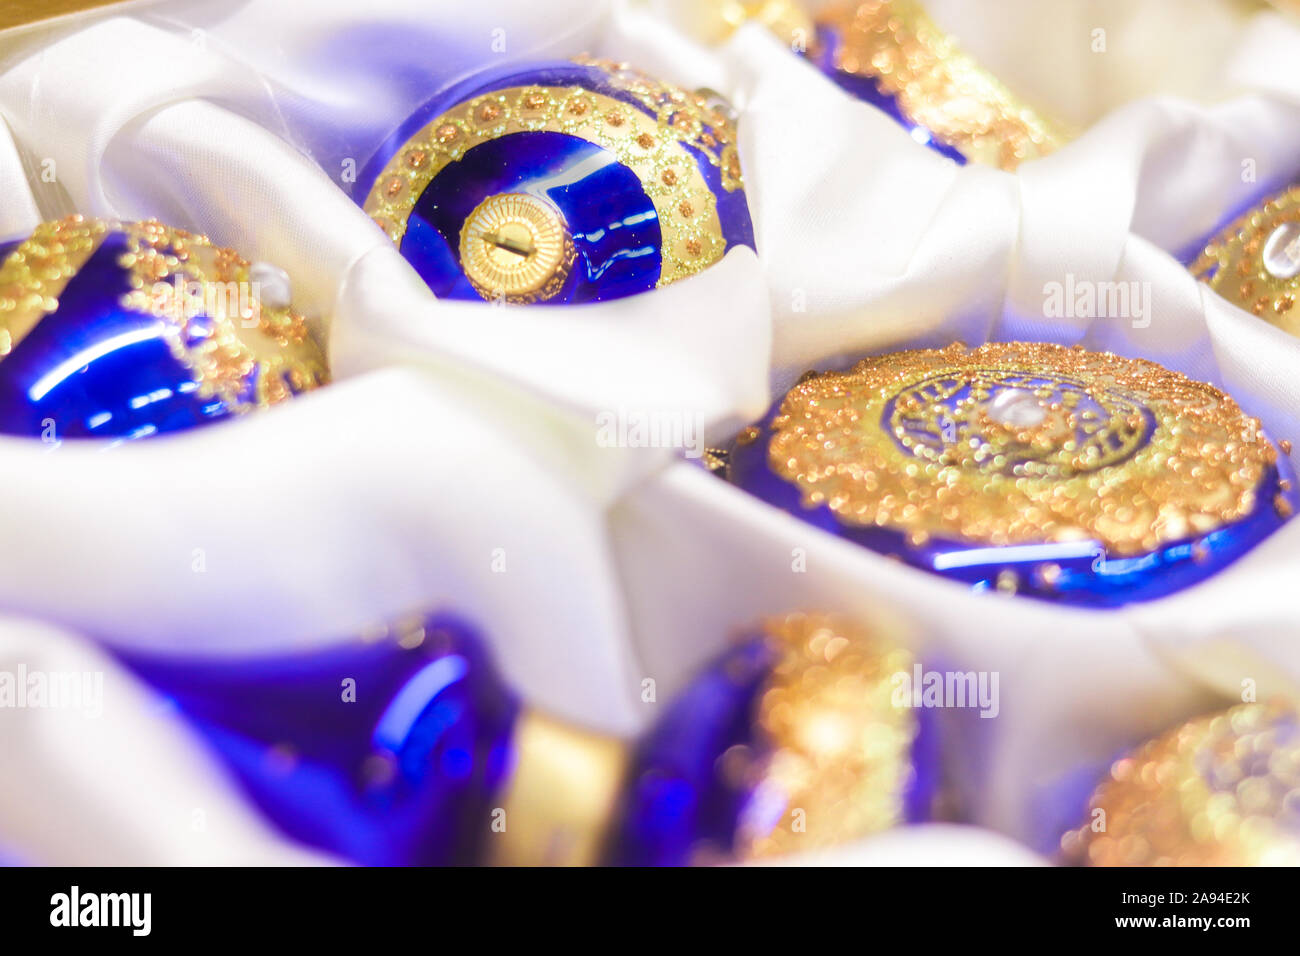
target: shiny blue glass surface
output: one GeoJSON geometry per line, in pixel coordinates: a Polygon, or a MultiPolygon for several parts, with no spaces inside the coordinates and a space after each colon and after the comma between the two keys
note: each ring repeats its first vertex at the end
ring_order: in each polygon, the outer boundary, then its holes
{"type": "MultiPolygon", "coordinates": [[[[497,193],[524,192],[549,202],[559,210],[574,241],[576,261],[562,291],[540,304],[568,304],[603,301],[654,289],[660,276],[662,238],[656,211],[636,173],[603,147],[571,135],[552,131],[515,132],[475,146],[436,175],[418,199],[398,248],[438,297],[479,300],[480,296],[464,276],[459,260],[460,231],[467,215],[483,200],[497,193]]],[[[449,86],[412,114],[385,142],[361,173],[358,195],[365,195],[388,162],[423,126],[453,107],[486,92],[518,86],[581,87],[621,101],[648,115],[653,115],[640,101],[613,83],[603,68],[561,61],[507,65],[478,72],[449,86]]],[[[744,191],[723,189],[720,171],[696,148],[683,143],[717,200],[717,210],[727,248],[737,245],[755,246],[753,230],[744,191]]]]}
{"type": "Polygon", "coordinates": [[[779,400],[759,425],[760,438],[734,449],[728,472],[729,480],[762,500],[828,532],[978,590],[993,590],[1002,571],[1014,572],[1019,582],[1017,593],[1049,601],[1105,608],[1162,597],[1209,577],[1251,549],[1285,522],[1271,503],[1280,494],[1297,509],[1296,482],[1289,460],[1280,453],[1278,467],[1268,469],[1256,492],[1257,507],[1248,516],[1209,534],[1174,542],[1146,554],[1128,557],[1111,556],[1099,541],[1047,542],[1000,546],[932,537],[922,546],[911,544],[903,533],[889,529],[841,522],[827,505],[804,506],[798,487],[774,472],[768,463],[771,423],[781,406],[779,400]],[[1046,562],[1058,565],[1061,573],[1050,587],[1039,580],[1033,570],[1046,562]]]}
{"type": "Polygon", "coordinates": [[[906,129],[914,140],[962,166],[969,161],[956,147],[942,140],[929,129],[914,122],[904,114],[896,96],[883,90],[875,78],[843,72],[835,67],[836,56],[842,42],[839,29],[821,24],[817,29],[817,43],[814,51],[809,51],[809,58],[824,74],[853,97],[877,107],[906,129]]]}
{"type": "Polygon", "coordinates": [[[476,634],[451,614],[435,614],[424,620],[424,643],[409,651],[388,640],[378,644],[351,643],[302,654],[238,660],[122,655],[124,662],[162,694],[204,738],[258,808],[291,838],[354,862],[371,865],[469,864],[477,861],[488,832],[491,801],[510,769],[513,728],[520,705],[500,680],[476,634]]]}
{"type": "MultiPolygon", "coordinates": [[[[749,782],[734,780],[723,771],[722,758],[732,747],[743,746],[760,759],[772,746],[756,723],[760,700],[781,651],[766,636],[758,634],[739,642],[706,667],[669,705],[662,719],[640,740],[633,757],[620,822],[612,839],[608,862],[619,866],[678,866],[733,858],[742,821],[749,827],[775,826],[789,811],[785,803],[770,804],[771,794],[757,794],[749,782]]],[[[913,774],[903,797],[906,823],[928,820],[938,777],[938,754],[933,723],[925,711],[917,709],[918,731],[912,749],[913,774]]]]}
{"type": "MultiPolygon", "coordinates": [[[[166,339],[166,327],[159,318],[123,307],[122,299],[130,289],[127,272],[117,261],[127,250],[127,236],[118,230],[109,234],[58,297],[58,308],[44,317],[8,356],[0,358],[0,433],[63,438],[103,437],[128,440],[186,428],[229,415],[230,410],[221,400],[201,396],[196,375],[174,355],[166,339]]],[[[200,334],[205,327],[202,315],[191,322],[192,334],[200,334]]]]}
{"type": "Polygon", "coordinates": [[[576,260],[562,291],[544,304],[594,302],[653,289],[661,272],[661,235],[655,208],[634,172],[619,163],[612,152],[578,137],[552,131],[516,133],[472,147],[460,161],[445,168],[420,195],[399,248],[438,296],[478,300],[479,296],[462,273],[457,252],[462,223],[486,196],[511,192],[526,193],[548,201],[561,212],[575,247],[576,260]]]}

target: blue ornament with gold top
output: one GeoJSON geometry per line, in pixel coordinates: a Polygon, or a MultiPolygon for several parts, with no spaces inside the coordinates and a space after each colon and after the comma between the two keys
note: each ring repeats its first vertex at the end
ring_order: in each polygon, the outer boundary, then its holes
{"type": "Polygon", "coordinates": [[[637,745],[629,775],[621,821],[611,842],[610,862],[628,865],[680,865],[747,861],[830,848],[900,825],[927,821],[931,817],[939,777],[937,740],[930,712],[914,706],[898,675],[912,676],[914,657],[905,648],[848,619],[822,614],[800,614],[771,619],[720,656],[667,705],[666,713],[637,745]]]}
{"type": "Polygon", "coordinates": [[[239,660],[123,652],[118,656],[195,728],[261,812],[291,838],[352,862],[375,865],[512,864],[681,864],[742,860],[832,845],[927,816],[937,774],[934,739],[922,712],[899,700],[895,676],[912,668],[911,654],[863,627],[826,615],[793,615],[768,622],[700,673],[638,746],[529,709],[499,676],[474,628],[454,614],[414,615],[371,633],[314,650],[239,660]]]}
{"type": "Polygon", "coordinates": [[[517,64],[485,70],[450,86],[414,113],[371,159],[360,180],[369,186],[363,205],[438,297],[530,304],[568,304],[604,301],[653,289],[701,272],[736,245],[755,246],[729,109],[707,95],[677,89],[621,65],[594,59],[517,64]]]}
{"type": "Polygon", "coordinates": [[[287,277],[273,267],[251,263],[199,236],[151,222],[125,223],[75,217],[41,224],[29,238],[0,248],[0,433],[62,438],[100,437],[123,441],[183,429],[271,405],[328,380],[325,358],[301,317],[290,310],[287,277]]]}
{"type": "Polygon", "coordinates": [[[866,359],[848,372],[805,376],[758,424],[742,431],[729,455],[727,475],[735,484],[818,528],[971,587],[1101,607],[1160,597],[1207,578],[1245,553],[1291,518],[1298,502],[1291,462],[1226,393],[1150,362],[1050,344],[1014,342],[894,353],[866,359]]]}

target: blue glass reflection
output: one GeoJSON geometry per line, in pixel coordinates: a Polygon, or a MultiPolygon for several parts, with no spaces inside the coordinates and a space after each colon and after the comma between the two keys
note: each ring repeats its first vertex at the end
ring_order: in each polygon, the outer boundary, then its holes
{"type": "Polygon", "coordinates": [[[457,618],[439,613],[424,621],[425,641],[412,651],[388,641],[370,646],[359,642],[302,654],[235,660],[122,654],[123,661],[169,700],[209,744],[257,807],[291,838],[358,863],[376,865],[475,863],[488,830],[487,814],[512,760],[511,740],[519,702],[502,684],[477,636],[457,618]]]}
{"type": "MultiPolygon", "coordinates": [[[[125,308],[121,300],[130,290],[128,273],[118,262],[127,249],[127,238],[122,232],[112,232],[62,291],[56,310],[48,314],[0,362],[0,432],[30,436],[51,435],[58,438],[107,437],[128,440],[190,427],[230,414],[222,400],[201,396],[195,375],[173,355],[164,323],[153,316],[125,308]]],[[[203,330],[202,316],[193,322],[196,332],[203,330]]]]}
{"type": "Polygon", "coordinates": [[[513,134],[479,144],[438,174],[419,197],[399,249],[439,297],[480,299],[460,269],[458,252],[461,228],[468,215],[486,197],[499,193],[526,193],[548,201],[560,211],[573,238],[576,259],[565,286],[549,303],[595,302],[645,291],[656,286],[661,270],[661,234],[655,209],[635,173],[602,147],[568,134],[542,131],[513,134]]]}

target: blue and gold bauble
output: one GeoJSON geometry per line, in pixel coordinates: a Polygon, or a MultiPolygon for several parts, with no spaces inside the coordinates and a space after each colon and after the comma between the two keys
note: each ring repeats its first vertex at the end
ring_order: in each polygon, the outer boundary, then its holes
{"type": "Polygon", "coordinates": [[[677,89],[615,63],[586,60],[519,65],[484,71],[449,88],[415,113],[375,155],[361,181],[371,184],[364,206],[438,297],[530,304],[566,304],[603,301],[653,289],[701,272],[735,245],[754,246],[732,121],[726,106],[704,95],[677,89]]]}
{"type": "Polygon", "coordinates": [[[760,424],[741,432],[730,455],[729,476],[734,483],[817,527],[975,588],[1024,593],[1045,599],[1104,606],[1158,597],[1208,577],[1278,528],[1294,512],[1298,498],[1290,462],[1224,392],[1147,361],[1041,343],[992,343],[970,350],[959,344],[943,349],[900,352],[867,359],[848,372],[810,376],[794,387],[760,424]]]}
{"type": "Polygon", "coordinates": [[[1099,866],[1300,866],[1300,717],[1293,703],[1245,704],[1188,722],[1113,763],[1108,777],[1090,798],[1086,823],[1062,837],[1061,846],[1066,861],[1099,866]]]}
{"type": "Polygon", "coordinates": [[[286,278],[271,266],[253,265],[202,237],[153,222],[123,223],[73,217],[40,225],[27,240],[0,247],[0,432],[50,438],[104,437],[125,440],[182,429],[273,404],[328,380],[325,358],[302,319],[289,307],[286,278]]]}
{"type": "Polygon", "coordinates": [[[837,3],[822,10],[817,17],[816,42],[807,52],[820,69],[850,94],[878,107],[908,129],[915,140],[960,163],[976,162],[1011,171],[1024,161],[1042,156],[1061,146],[1068,138],[1056,126],[1023,103],[934,24],[917,0],[855,0],[837,3]]]}
{"type": "Polygon", "coordinates": [[[1228,301],[1294,335],[1300,335],[1300,185],[1295,185],[1264,201],[1235,220],[1207,242],[1199,255],[1189,266],[1194,276],[1207,284],[1228,301]]]}
{"type": "Polygon", "coordinates": [[[927,815],[936,775],[934,742],[923,713],[899,697],[897,675],[912,668],[912,656],[877,634],[831,616],[799,615],[773,620],[708,667],[683,691],[639,745],[582,729],[532,710],[500,679],[475,629],[454,614],[422,614],[320,650],[236,660],[118,652],[121,658],[199,732],[258,809],[291,838],[352,862],[377,865],[440,864],[677,864],[741,860],[833,845],[927,815]]]}
{"type": "Polygon", "coordinates": [[[612,843],[611,862],[635,865],[676,865],[744,861],[829,848],[899,825],[929,819],[938,774],[936,744],[926,710],[912,709],[910,695],[900,693],[900,674],[910,679],[914,661],[909,651],[868,629],[836,616],[801,614],[771,620],[723,654],[669,704],[667,712],[636,748],[620,823],[612,843]]]}

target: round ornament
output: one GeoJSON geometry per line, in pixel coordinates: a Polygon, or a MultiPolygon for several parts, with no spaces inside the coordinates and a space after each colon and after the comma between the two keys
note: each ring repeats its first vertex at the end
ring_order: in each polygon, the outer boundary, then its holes
{"type": "Polygon", "coordinates": [[[567,304],[604,301],[653,289],[701,272],[736,245],[755,246],[729,107],[715,98],[670,86],[620,64],[586,59],[501,67],[479,73],[448,88],[415,113],[378,152],[362,178],[371,185],[363,205],[438,297],[524,304],[567,304]]]}
{"type": "Polygon", "coordinates": [[[1043,343],[991,343],[972,350],[962,345],[866,358],[849,372],[812,375],[794,387],[760,424],[741,432],[730,455],[729,478],[744,489],[827,531],[973,587],[1102,607],[1158,597],[1206,578],[1247,551],[1290,517],[1297,503],[1293,471],[1259,426],[1223,391],[1146,361],[1043,343]]]}

